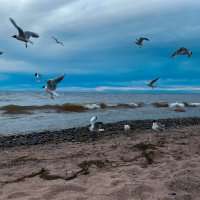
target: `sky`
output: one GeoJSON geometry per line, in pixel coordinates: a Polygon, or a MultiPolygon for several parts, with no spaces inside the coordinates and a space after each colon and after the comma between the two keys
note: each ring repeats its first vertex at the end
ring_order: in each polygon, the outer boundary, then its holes
{"type": "Polygon", "coordinates": [[[0,16],[1,20],[0,39],[0,50],[5,53],[0,56],[0,91],[41,91],[46,79],[53,78],[63,73],[66,75],[63,81],[59,86],[59,90],[80,92],[138,92],[143,91],[151,93],[153,89],[146,87],[145,82],[160,77],[157,83],[157,88],[154,92],[166,91],[167,92],[189,92],[200,93],[200,28],[199,24],[200,14],[200,1],[192,0],[167,0],[92,0],[0,0],[0,16]],[[17,30],[9,21],[10,17],[14,19],[18,25],[25,31],[32,31],[38,33],[40,37],[31,39],[35,44],[28,44],[28,48],[25,48],[25,44],[11,37],[13,35],[17,34],[17,30]],[[192,57],[182,56],[171,58],[171,54],[181,47],[185,47],[191,50],[193,53],[192,57]],[[150,40],[145,42],[141,48],[136,47],[135,40],[140,37],[146,37],[150,40]],[[34,73],[36,72],[43,74],[42,83],[40,84],[36,83],[34,73]],[[55,43],[51,36],[54,36],[63,42],[64,46],[55,43]]]}

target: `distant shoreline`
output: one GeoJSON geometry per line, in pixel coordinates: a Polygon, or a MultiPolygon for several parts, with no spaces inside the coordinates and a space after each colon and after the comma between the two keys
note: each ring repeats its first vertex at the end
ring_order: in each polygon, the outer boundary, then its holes
{"type": "MultiPolygon", "coordinates": [[[[18,146],[25,146],[41,144],[50,143],[56,143],[67,142],[71,143],[82,142],[89,142],[93,139],[93,134],[89,131],[88,126],[85,127],[65,129],[57,131],[51,131],[35,132],[28,134],[21,134],[5,136],[0,136],[0,148],[2,149],[6,148],[10,148],[18,146]]],[[[96,140],[103,137],[124,134],[124,124],[129,124],[131,127],[131,131],[134,135],[134,132],[138,131],[151,130],[152,120],[148,119],[149,120],[139,120],[121,121],[114,123],[102,124],[102,128],[106,130],[103,132],[97,133],[96,140]]],[[[200,125],[200,117],[190,117],[188,118],[177,118],[159,119],[158,122],[165,124],[167,128],[176,128],[195,125],[200,125]]]]}

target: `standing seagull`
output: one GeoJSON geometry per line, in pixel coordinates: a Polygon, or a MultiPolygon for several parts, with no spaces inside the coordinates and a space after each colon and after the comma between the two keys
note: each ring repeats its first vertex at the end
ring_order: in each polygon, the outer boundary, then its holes
{"type": "Polygon", "coordinates": [[[97,116],[93,116],[90,120],[91,127],[90,125],[89,129],[90,131],[94,131],[95,129],[95,125],[97,120],[97,116]]]}
{"type": "Polygon", "coordinates": [[[126,124],[125,126],[124,124],[124,130],[126,131],[130,131],[131,130],[130,126],[126,124]]]}
{"type": "Polygon", "coordinates": [[[65,45],[61,42],[57,40],[59,39],[54,38],[56,37],[51,36],[56,42],[56,43],[60,44],[64,46],[65,45]]]}
{"type": "Polygon", "coordinates": [[[54,91],[56,90],[57,84],[61,82],[63,79],[65,75],[66,74],[63,74],[54,79],[50,79],[46,80],[47,86],[43,86],[42,88],[47,92],[50,94],[51,94],[51,99],[54,99],[54,95],[56,96],[60,96],[55,92],[54,91]]]}
{"type": "Polygon", "coordinates": [[[39,73],[35,73],[35,75],[34,75],[37,79],[38,84],[40,81],[41,83],[40,77],[43,75],[39,73]]]}
{"type": "Polygon", "coordinates": [[[188,55],[188,57],[191,57],[192,53],[193,52],[187,49],[188,48],[181,47],[181,48],[174,52],[171,56],[173,58],[179,55],[188,55]]]}
{"type": "Polygon", "coordinates": [[[153,89],[157,87],[157,86],[153,84],[160,78],[157,78],[148,83],[146,81],[146,85],[152,88],[153,89]]]}
{"type": "Polygon", "coordinates": [[[135,42],[140,48],[142,45],[144,40],[149,41],[149,39],[147,38],[140,38],[135,40],[137,41],[135,42]]]}
{"type": "Polygon", "coordinates": [[[166,129],[165,130],[165,125],[161,124],[156,122],[156,120],[153,121],[152,129],[156,131],[165,131],[166,129]]]}
{"type": "Polygon", "coordinates": [[[17,39],[18,40],[25,42],[26,47],[27,49],[27,44],[28,42],[32,44],[33,44],[33,42],[29,40],[31,36],[32,37],[38,38],[39,36],[39,35],[33,32],[27,31],[24,32],[15,22],[12,18],[9,18],[9,19],[14,26],[18,30],[19,34],[17,37],[17,35],[13,35],[12,37],[17,39]]]}

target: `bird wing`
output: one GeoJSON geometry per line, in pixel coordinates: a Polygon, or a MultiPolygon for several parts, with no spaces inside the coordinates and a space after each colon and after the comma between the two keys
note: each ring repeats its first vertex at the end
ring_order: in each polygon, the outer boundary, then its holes
{"type": "Polygon", "coordinates": [[[39,35],[33,32],[27,31],[24,32],[24,33],[27,39],[30,39],[28,38],[33,37],[38,38],[39,36],[39,35]]]}
{"type": "Polygon", "coordinates": [[[159,127],[158,125],[157,130],[161,131],[165,131],[165,128],[160,126],[159,127]]]}
{"type": "Polygon", "coordinates": [[[57,84],[62,81],[65,75],[66,74],[63,74],[54,79],[53,80],[54,83],[57,84]]]}
{"type": "Polygon", "coordinates": [[[56,42],[59,42],[55,37],[51,36],[56,42]]]}
{"type": "Polygon", "coordinates": [[[61,42],[59,42],[60,44],[64,46],[65,45],[61,42]]]}
{"type": "Polygon", "coordinates": [[[157,125],[161,127],[161,128],[165,128],[165,125],[157,122],[157,125]]]}
{"type": "Polygon", "coordinates": [[[178,50],[181,51],[190,51],[187,49],[188,48],[182,47],[178,50]]]}
{"type": "Polygon", "coordinates": [[[93,119],[92,117],[90,121],[91,125],[91,126],[95,126],[96,120],[96,118],[94,116],[93,119]]]}
{"type": "Polygon", "coordinates": [[[149,39],[147,38],[143,38],[145,37],[139,39],[143,41],[144,40],[149,41],[149,39]]]}
{"type": "Polygon", "coordinates": [[[11,18],[8,19],[12,22],[11,23],[15,26],[16,29],[17,27],[19,34],[19,36],[25,37],[25,34],[23,30],[18,26],[17,25],[13,19],[11,18]]]}
{"type": "Polygon", "coordinates": [[[171,57],[175,57],[175,56],[179,55],[180,50],[178,50],[174,52],[171,56],[171,57]]]}
{"type": "Polygon", "coordinates": [[[66,74],[63,74],[54,79],[50,79],[46,80],[47,84],[47,88],[51,90],[55,90],[58,83],[61,82],[65,75],[66,74]]]}
{"type": "Polygon", "coordinates": [[[159,78],[157,78],[153,80],[148,84],[152,84],[151,85],[155,83],[159,78]]]}

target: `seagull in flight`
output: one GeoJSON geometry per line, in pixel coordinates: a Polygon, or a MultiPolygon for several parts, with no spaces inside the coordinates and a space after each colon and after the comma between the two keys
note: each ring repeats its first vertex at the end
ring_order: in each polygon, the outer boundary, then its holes
{"type": "Polygon", "coordinates": [[[144,40],[149,41],[149,39],[147,38],[142,37],[138,39],[137,38],[135,43],[140,47],[142,46],[144,40]]]}
{"type": "Polygon", "coordinates": [[[58,41],[58,39],[52,36],[51,36],[56,42],[56,43],[60,44],[64,46],[64,44],[62,42],[58,41]]]}
{"type": "Polygon", "coordinates": [[[171,56],[173,58],[179,55],[188,55],[188,57],[191,57],[192,53],[193,52],[187,49],[188,48],[181,47],[181,48],[174,52],[171,56]]]}
{"type": "Polygon", "coordinates": [[[43,75],[39,73],[35,73],[35,75],[34,75],[37,79],[38,84],[40,81],[41,83],[40,77],[43,75]]]}
{"type": "Polygon", "coordinates": [[[156,131],[163,131],[167,130],[165,129],[165,125],[159,123],[155,121],[157,120],[154,120],[153,122],[152,129],[156,131]]]}
{"type": "Polygon", "coordinates": [[[145,84],[153,89],[157,87],[157,86],[153,84],[160,78],[157,78],[149,82],[145,82],[147,83],[145,84]]]}
{"type": "Polygon", "coordinates": [[[47,86],[43,86],[42,88],[48,93],[51,94],[51,99],[54,99],[54,96],[59,96],[55,91],[57,87],[57,84],[61,82],[63,79],[65,75],[66,74],[63,74],[53,79],[50,79],[46,80],[47,86]]]}
{"type": "Polygon", "coordinates": [[[33,42],[29,40],[31,36],[32,37],[37,38],[39,37],[39,35],[33,32],[27,31],[23,31],[16,23],[12,18],[9,18],[10,21],[13,25],[18,31],[19,35],[13,35],[12,37],[17,39],[18,40],[25,42],[26,47],[27,49],[27,45],[28,41],[29,43],[33,44],[33,42]]]}

